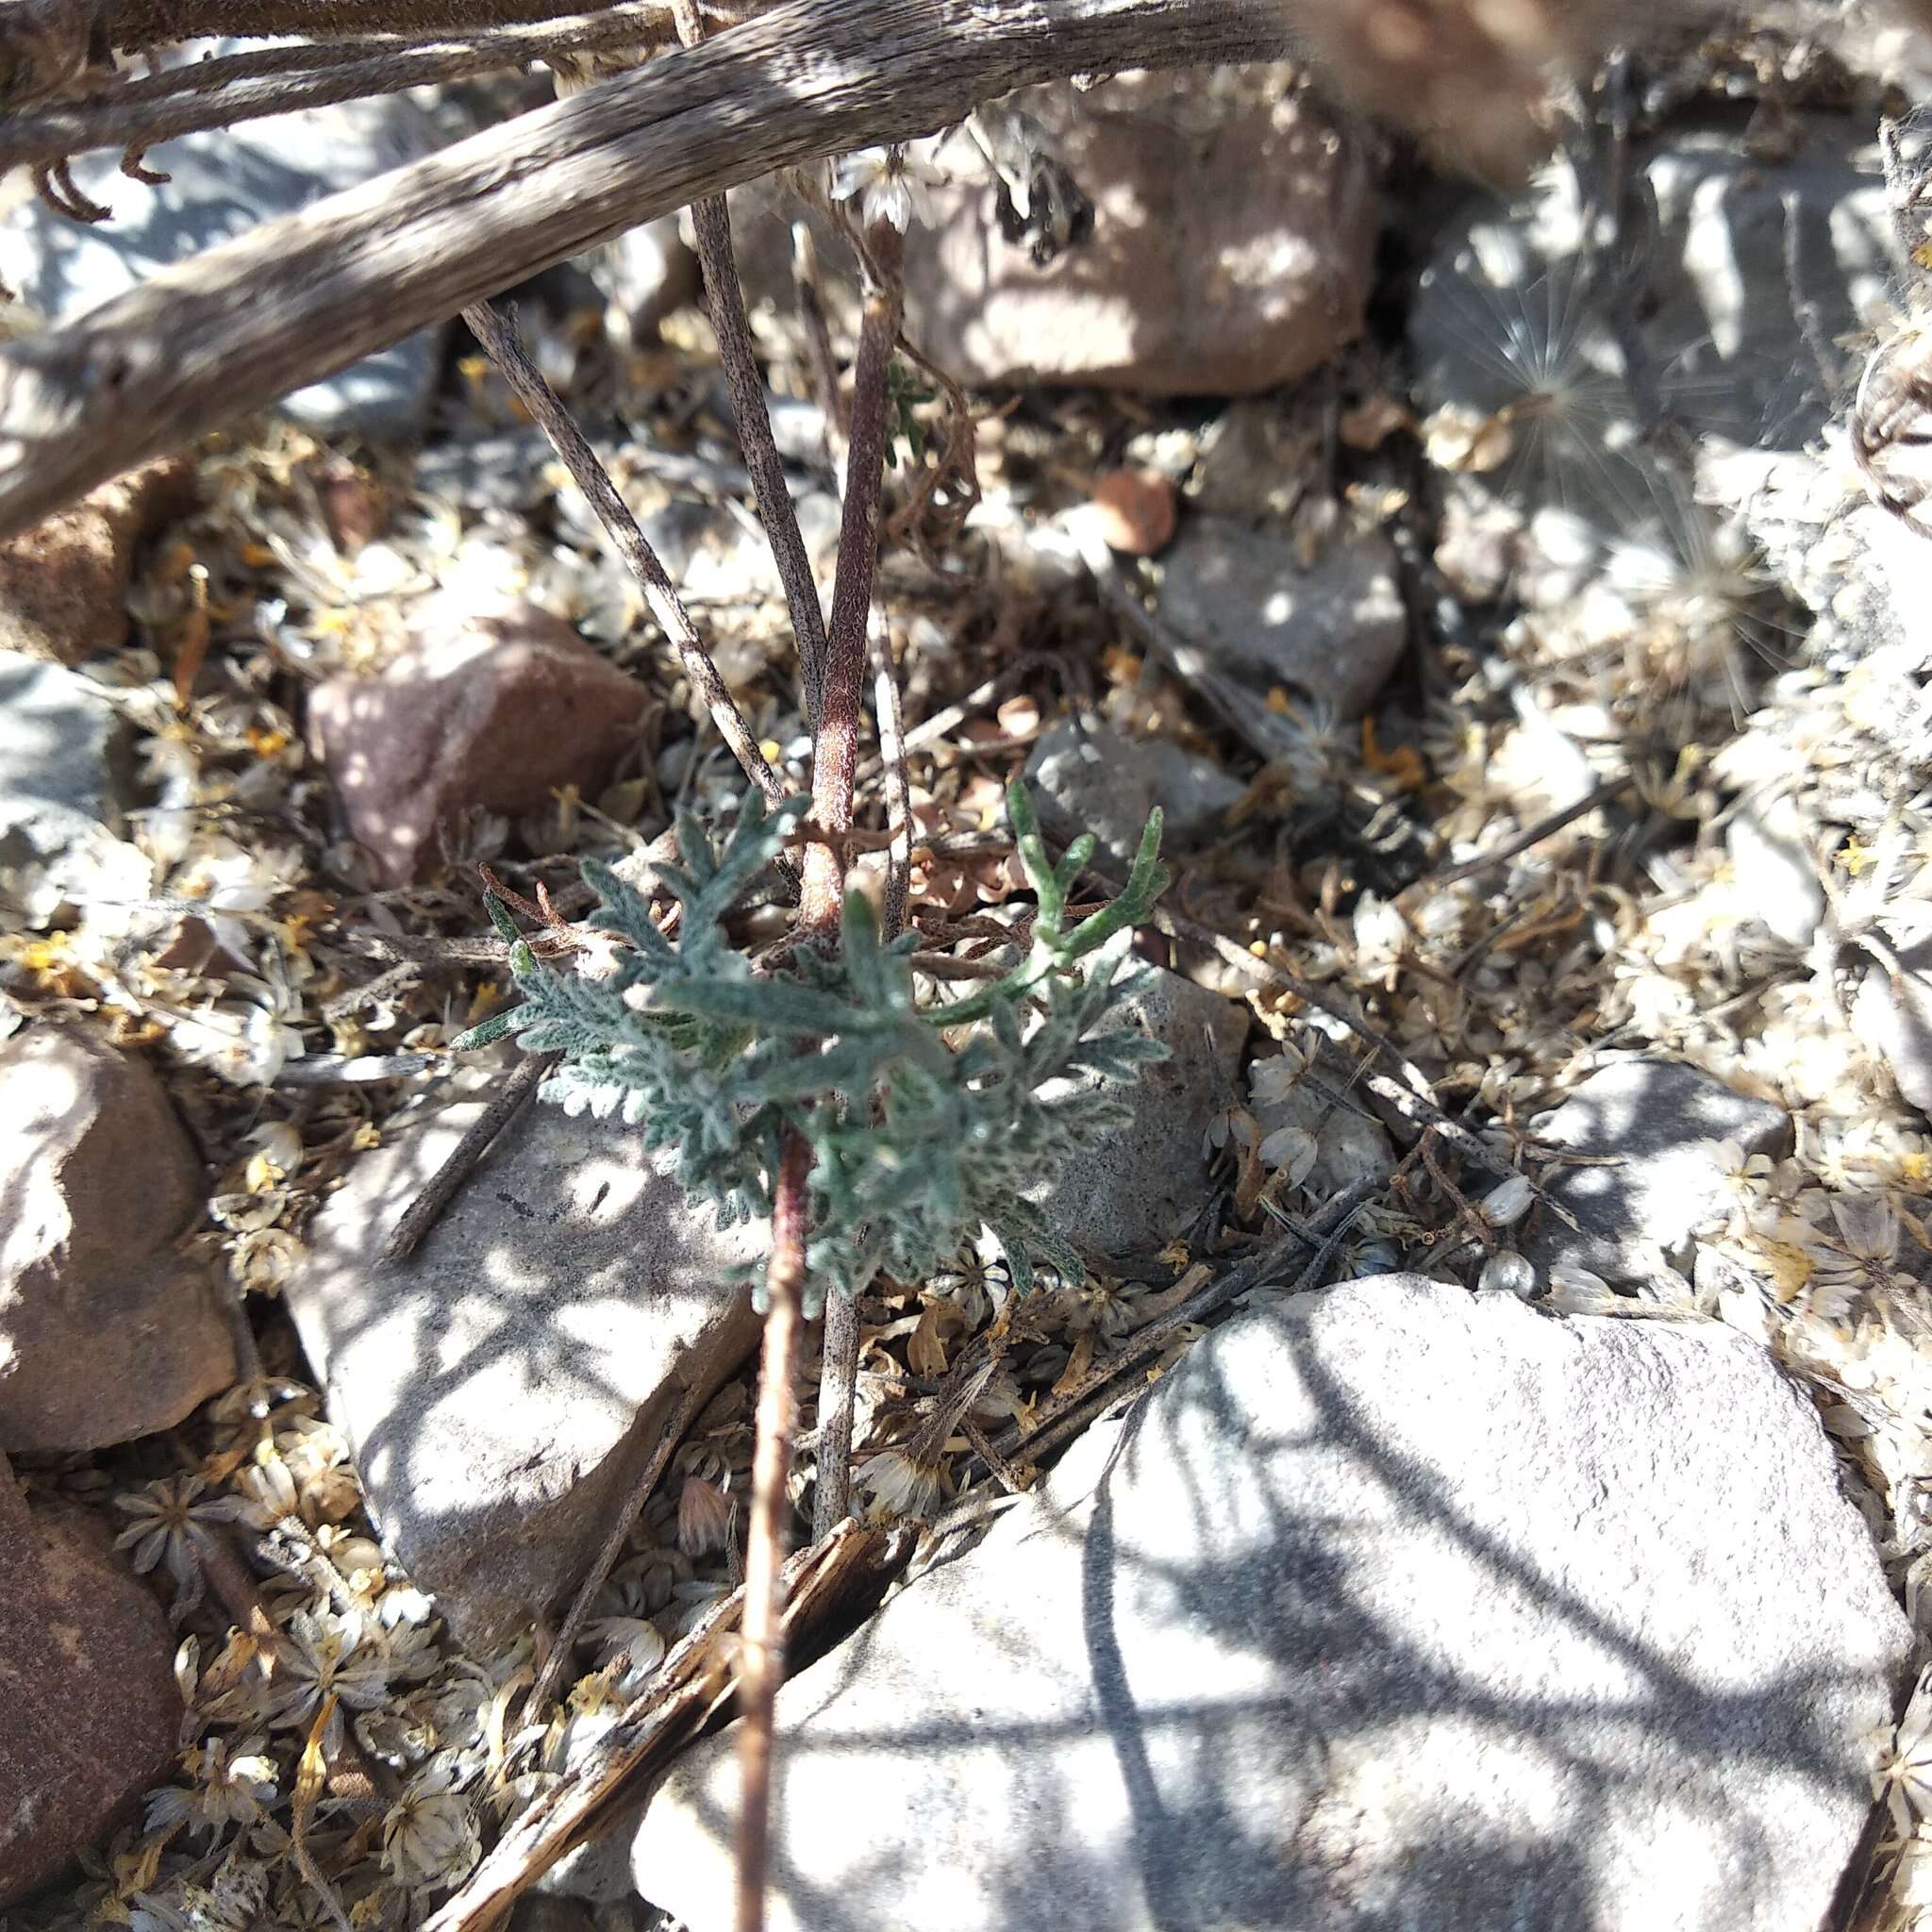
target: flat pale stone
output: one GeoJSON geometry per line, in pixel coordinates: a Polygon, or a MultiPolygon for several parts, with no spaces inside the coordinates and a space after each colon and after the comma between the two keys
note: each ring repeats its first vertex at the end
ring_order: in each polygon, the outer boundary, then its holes
{"type": "MultiPolygon", "coordinates": [[[[1127,1421],[1091,1431],[1034,1496],[1001,1517],[979,1549],[932,1570],[779,1694],[779,1797],[769,1919],[774,1932],[993,1932],[1053,1925],[1188,1932],[1817,1932],[1871,1809],[1868,1775],[1912,1645],[1810,1400],[1747,1340],[1720,1326],[1550,1317],[1508,1297],[1390,1275],[1250,1310],[1199,1343],[1127,1421]]],[[[736,1737],[728,1729],[690,1752],[653,1797],[632,1850],[638,1890],[697,1932],[730,1924],[736,1737]]]]}
{"type": "Polygon", "coordinates": [[[310,1258],[285,1293],[310,1361],[326,1385],[330,1415],[345,1431],[386,1545],[473,1648],[486,1652],[572,1591],[678,1398],[694,1384],[708,1394],[751,1353],[758,1323],[733,1271],[764,1252],[762,1226],[721,1231],[643,1149],[638,1133],[535,1102],[499,1141],[407,1265],[384,1270],[375,1259],[392,1226],[479,1109],[465,1104],[411,1124],[358,1164],[310,1230],[310,1258]]]}

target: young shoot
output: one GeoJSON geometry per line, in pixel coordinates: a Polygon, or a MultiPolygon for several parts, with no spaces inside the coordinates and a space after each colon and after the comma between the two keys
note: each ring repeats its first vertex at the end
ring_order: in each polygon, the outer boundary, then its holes
{"type": "Polygon", "coordinates": [[[827,1285],[856,1294],[881,1270],[907,1280],[933,1272],[984,1225],[996,1235],[1019,1290],[1030,1287],[1036,1256],[1077,1279],[1080,1264],[1033,1206],[1073,1153],[1129,1117],[1117,1090],[1166,1049],[1131,1025],[1108,1024],[1136,982],[1124,969],[1133,937],[1168,880],[1158,859],[1161,813],[1151,814],[1125,885],[1113,901],[1069,926],[1069,895],[1095,848],[1091,835],[1076,839],[1057,866],[1048,856],[1027,792],[1015,783],[1007,797],[1020,858],[1038,902],[1029,949],[1017,965],[956,1004],[920,1004],[911,963],[916,935],[884,942],[865,895],[847,893],[837,951],[801,942],[779,971],[761,971],[731,941],[725,920],[785,844],[805,801],[770,810],[755,792],[719,842],[688,814],[678,822],[681,866],[659,866],[657,876],[683,908],[674,940],[658,928],[643,897],[599,861],[582,867],[600,902],[589,924],[618,941],[616,970],[597,979],[536,957],[500,899],[488,899],[490,917],[508,941],[521,1004],[462,1036],[459,1051],[513,1034],[524,1050],[563,1055],[539,1093],[573,1113],[619,1117],[642,1130],[647,1149],[674,1152],[682,1183],[713,1204],[722,1223],[771,1214],[782,1144],[795,1134],[810,1151],[808,1313],[816,1313],[827,1285]]]}

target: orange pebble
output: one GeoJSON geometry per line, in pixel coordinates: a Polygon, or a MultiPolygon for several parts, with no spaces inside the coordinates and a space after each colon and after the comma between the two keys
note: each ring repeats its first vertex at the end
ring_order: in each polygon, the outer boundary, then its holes
{"type": "Polygon", "coordinates": [[[1101,517],[1101,530],[1108,548],[1127,556],[1151,556],[1159,552],[1172,540],[1176,526],[1177,503],[1174,486],[1158,472],[1145,469],[1113,471],[1097,479],[1091,499],[1101,517]]]}

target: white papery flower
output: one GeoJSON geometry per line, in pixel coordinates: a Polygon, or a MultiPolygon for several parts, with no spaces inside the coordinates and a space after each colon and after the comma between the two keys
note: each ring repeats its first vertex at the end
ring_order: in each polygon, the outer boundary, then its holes
{"type": "Polygon", "coordinates": [[[432,1762],[411,1784],[384,1820],[382,1863],[405,1888],[455,1885],[467,1875],[480,1855],[480,1843],[471,1804],[460,1792],[461,1771],[454,1757],[446,1755],[432,1762]]]}
{"type": "Polygon", "coordinates": [[[838,200],[857,200],[861,225],[885,222],[904,235],[914,221],[932,226],[937,216],[932,190],[945,184],[946,177],[900,145],[868,147],[841,158],[832,168],[832,193],[838,200]]]}
{"type": "Polygon", "coordinates": [[[285,848],[251,853],[225,839],[216,839],[191,852],[171,885],[172,893],[193,901],[197,914],[211,930],[220,945],[240,958],[248,957],[249,930],[245,916],[263,913],[276,894],[289,889],[301,875],[300,855],[285,848]]]}

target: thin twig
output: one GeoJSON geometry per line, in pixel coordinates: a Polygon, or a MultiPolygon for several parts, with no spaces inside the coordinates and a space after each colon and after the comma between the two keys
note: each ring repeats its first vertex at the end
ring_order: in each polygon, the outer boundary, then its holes
{"type": "MultiPolygon", "coordinates": [[[[856,360],[845,492],[826,652],[823,708],[814,755],[812,816],[823,827],[839,832],[851,824],[858,744],[858,725],[876,558],[886,441],[887,376],[897,334],[903,289],[903,238],[888,223],[879,223],[868,239],[880,278],[867,288],[856,360]]],[[[836,931],[843,891],[842,868],[833,849],[819,845],[806,854],[801,913],[808,930],[836,931]]]]}
{"type": "Polygon", "coordinates": [[[654,616],[674,644],[686,674],[706,703],[715,724],[748,777],[774,808],[787,795],[703,643],[669,575],[595,453],[547,380],[529,358],[513,321],[486,303],[464,309],[464,320],[517,395],[537,419],[643,591],[654,616]]]}
{"type": "Polygon", "coordinates": [[[1410,896],[1424,896],[1446,887],[1478,875],[1530,848],[1601,806],[1620,796],[1635,782],[1633,774],[1601,782],[1578,800],[1537,821],[1500,844],[1450,870],[1427,875],[1407,890],[1410,896]]]}
{"type": "Polygon", "coordinates": [[[874,708],[883,767],[887,823],[895,829],[888,854],[882,932],[887,941],[899,937],[907,924],[911,848],[911,810],[899,687],[893,661],[890,625],[883,609],[874,603],[871,618],[869,641],[874,673],[874,708]]]}
{"type": "Polygon", "coordinates": [[[440,1218],[452,1197],[483,1158],[498,1135],[512,1121],[562,1056],[554,1052],[522,1057],[480,1115],[467,1128],[454,1149],[399,1221],[380,1253],[378,1266],[387,1267],[405,1262],[440,1218]]]}
{"type": "Polygon", "coordinates": [[[626,1490],[625,1503],[612,1521],[559,1626],[551,1650],[536,1678],[525,1708],[532,1716],[541,1716],[553,1695],[589,1610],[622,1554],[632,1526],[657,1488],[675,1451],[705,1406],[709,1394],[702,1383],[689,1386],[658,1433],[640,1478],[626,1490]]]}
{"type": "MultiPolygon", "coordinates": [[[[743,456],[754,479],[756,504],[785,593],[799,659],[801,688],[808,723],[815,736],[821,720],[826,646],[824,622],[817,589],[773,434],[763,382],[758,372],[733,247],[728,206],[722,193],[699,199],[691,211],[708,304],[743,456]]],[[[706,36],[695,0],[673,0],[679,41],[687,50],[697,48],[706,36]]]]}
{"type": "Polygon", "coordinates": [[[808,347],[808,362],[824,423],[825,456],[835,473],[841,468],[846,431],[846,414],[818,275],[817,251],[808,221],[795,220],[791,229],[794,287],[808,347]]]}
{"type": "Polygon", "coordinates": [[[774,1194],[771,1250],[766,1275],[767,1299],[756,1426],[744,1592],[739,1748],[740,1801],[737,1826],[736,1932],[762,1932],[769,1864],[775,1695],[784,1676],[781,1576],[788,1469],[795,1425],[794,1381],[799,1352],[809,1202],[807,1183],[810,1158],[808,1144],[794,1130],[786,1136],[774,1194]]]}
{"type": "Polygon", "coordinates": [[[1185,1302],[1134,1334],[1120,1351],[1099,1363],[1035,1417],[1024,1431],[1016,1424],[1008,1426],[994,1445],[1003,1455],[1038,1457],[1087,1424],[1119,1396],[1115,1385],[1123,1374],[1163,1351],[1180,1328],[1202,1321],[1242,1293],[1265,1285],[1279,1273],[1294,1246],[1313,1249],[1289,1291],[1298,1292],[1316,1284],[1347,1230],[1379,1184],[1360,1180],[1324,1203],[1305,1226],[1291,1228],[1260,1251],[1227,1269],[1185,1302]]]}
{"type": "Polygon", "coordinates": [[[850,1511],[851,1462],[861,1327],[855,1297],[834,1290],[826,1295],[819,1402],[820,1418],[813,1524],[814,1540],[824,1540],[850,1511]]]}

